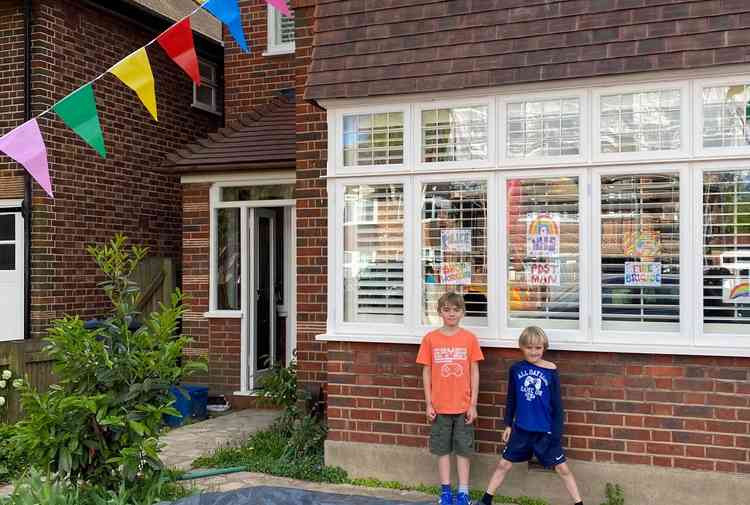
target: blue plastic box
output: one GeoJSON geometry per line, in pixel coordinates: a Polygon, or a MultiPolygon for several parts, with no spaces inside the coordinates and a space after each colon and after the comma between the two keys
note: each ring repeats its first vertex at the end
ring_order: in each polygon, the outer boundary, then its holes
{"type": "Polygon", "coordinates": [[[165,421],[168,426],[173,427],[181,426],[188,418],[192,418],[196,420],[206,419],[207,415],[208,387],[202,386],[184,384],[180,386],[189,397],[185,397],[181,391],[176,387],[171,387],[170,391],[175,399],[173,406],[181,415],[180,417],[174,416],[165,416],[165,421]]]}

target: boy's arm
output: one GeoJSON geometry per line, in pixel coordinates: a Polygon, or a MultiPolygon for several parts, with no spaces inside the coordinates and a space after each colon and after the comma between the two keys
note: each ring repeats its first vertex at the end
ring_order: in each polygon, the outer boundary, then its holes
{"type": "Polygon", "coordinates": [[[558,373],[554,373],[552,383],[551,410],[552,408],[552,437],[559,442],[562,438],[563,428],[563,417],[564,412],[562,403],[560,382],[558,373]]]}
{"type": "Polygon", "coordinates": [[[477,361],[473,361],[470,366],[471,392],[471,401],[465,416],[465,420],[467,424],[472,424],[476,419],[478,417],[477,408],[479,385],[479,365],[477,361]]]}
{"type": "Polygon", "coordinates": [[[432,405],[431,396],[431,367],[424,365],[423,368],[422,373],[424,392],[426,407],[426,415],[428,420],[432,421],[437,416],[432,405]]]}
{"type": "Polygon", "coordinates": [[[506,398],[506,406],[504,420],[506,428],[512,427],[516,409],[516,389],[513,371],[513,367],[509,368],[508,384],[506,398]]]}

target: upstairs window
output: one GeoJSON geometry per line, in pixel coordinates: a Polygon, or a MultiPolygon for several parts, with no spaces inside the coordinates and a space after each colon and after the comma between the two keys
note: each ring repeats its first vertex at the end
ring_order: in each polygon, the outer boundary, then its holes
{"type": "Polygon", "coordinates": [[[373,113],[346,115],[343,120],[343,160],[345,166],[400,165],[404,160],[404,112],[384,112],[382,113],[373,113]]]}
{"type": "MultiPolygon", "coordinates": [[[[287,17],[280,13],[277,9],[268,4],[268,35],[267,50],[264,55],[269,56],[281,54],[295,53],[295,22],[294,17],[287,17]]],[[[294,13],[288,0],[286,0],[293,15],[294,13]]]]}
{"type": "Polygon", "coordinates": [[[489,159],[489,126],[488,107],[483,105],[446,108],[434,108],[422,110],[421,117],[422,161],[426,163],[444,162],[483,161],[489,159]]]}
{"type": "Polygon", "coordinates": [[[218,81],[217,68],[215,64],[204,60],[199,60],[199,71],[201,79],[201,84],[197,85],[193,84],[193,105],[194,107],[214,113],[218,113],[218,93],[219,85],[218,81]]]}
{"type": "Polygon", "coordinates": [[[510,102],[506,104],[506,157],[510,159],[518,159],[543,157],[576,156],[581,154],[581,100],[578,96],[568,98],[530,101],[510,102]]]}

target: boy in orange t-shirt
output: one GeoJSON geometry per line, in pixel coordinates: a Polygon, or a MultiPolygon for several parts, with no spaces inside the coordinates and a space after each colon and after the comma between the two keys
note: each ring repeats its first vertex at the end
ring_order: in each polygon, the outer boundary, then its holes
{"type": "Polygon", "coordinates": [[[455,505],[471,505],[468,491],[470,460],[474,444],[474,422],[477,417],[477,405],[479,378],[479,361],[484,359],[476,335],[458,326],[465,312],[464,297],[455,293],[446,293],[438,300],[438,311],[443,321],[442,328],[430,332],[423,338],[416,361],[423,366],[423,379],[427,418],[432,424],[430,440],[430,452],[438,456],[438,465],[441,484],[440,505],[454,505],[450,481],[450,454],[456,453],[459,484],[455,505]]]}

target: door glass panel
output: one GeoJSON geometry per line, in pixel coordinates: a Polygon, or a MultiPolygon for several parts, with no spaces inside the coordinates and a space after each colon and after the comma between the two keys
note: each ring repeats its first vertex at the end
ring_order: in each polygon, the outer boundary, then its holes
{"type": "Polygon", "coordinates": [[[0,214],[0,241],[11,241],[15,240],[15,214],[0,214]]]}
{"type": "Polygon", "coordinates": [[[217,309],[224,310],[239,310],[241,301],[241,262],[240,239],[240,208],[235,208],[217,209],[218,240],[217,263],[217,309]]]}
{"type": "Polygon", "coordinates": [[[272,336],[271,311],[273,304],[271,288],[271,258],[270,251],[272,247],[271,240],[271,220],[267,217],[259,217],[257,232],[257,270],[258,274],[257,285],[257,307],[256,316],[257,320],[256,341],[256,370],[262,370],[269,367],[268,361],[271,356],[271,340],[272,336]]]}
{"type": "Polygon", "coordinates": [[[15,270],[15,244],[0,244],[0,271],[11,271],[15,270]]]}

